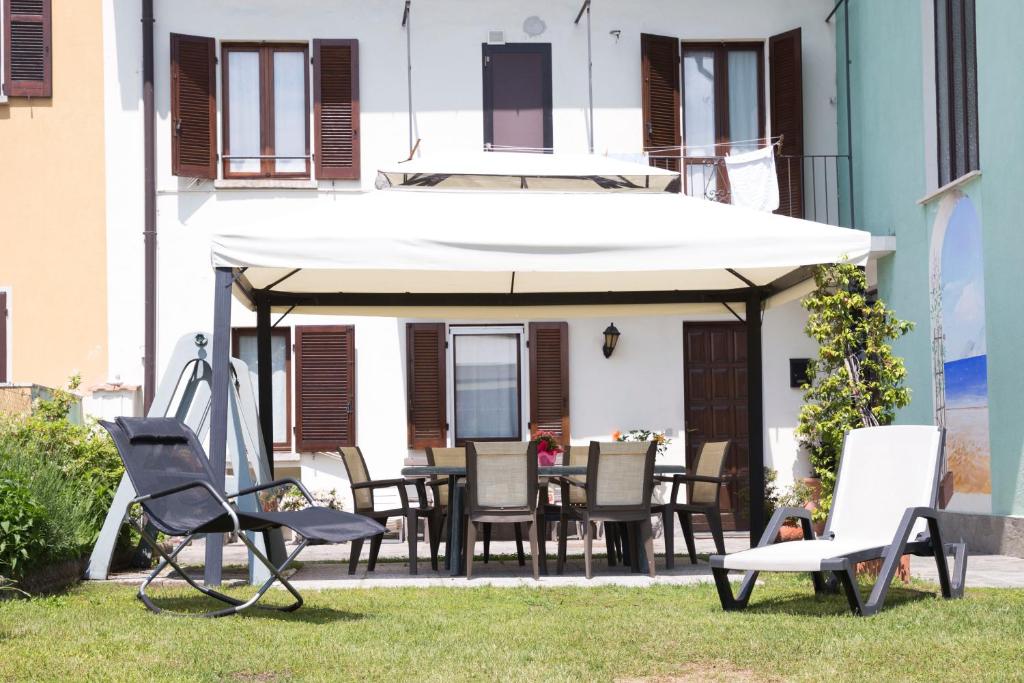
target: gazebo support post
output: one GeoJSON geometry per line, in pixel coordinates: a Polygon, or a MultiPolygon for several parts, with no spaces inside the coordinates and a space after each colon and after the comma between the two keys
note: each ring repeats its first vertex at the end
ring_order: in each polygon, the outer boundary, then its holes
{"type": "Polygon", "coordinates": [[[746,301],[747,389],[748,402],[749,476],[749,493],[750,507],[749,516],[750,542],[753,547],[758,543],[765,527],[764,508],[764,426],[762,340],[762,292],[760,288],[750,287],[746,301]]]}
{"type": "MultiPolygon", "coordinates": [[[[222,492],[225,488],[228,405],[229,401],[230,376],[231,303],[233,280],[232,268],[217,267],[215,271],[214,284],[214,303],[213,346],[210,361],[212,367],[211,390],[209,459],[215,478],[215,484],[222,492]]],[[[208,585],[218,585],[222,583],[223,534],[207,534],[206,539],[204,583],[208,585]]]]}
{"type": "Polygon", "coordinates": [[[256,299],[256,306],[258,385],[257,387],[259,416],[261,432],[270,468],[271,479],[275,476],[273,424],[272,354],[271,347],[271,314],[269,298],[260,294],[256,299]]]}

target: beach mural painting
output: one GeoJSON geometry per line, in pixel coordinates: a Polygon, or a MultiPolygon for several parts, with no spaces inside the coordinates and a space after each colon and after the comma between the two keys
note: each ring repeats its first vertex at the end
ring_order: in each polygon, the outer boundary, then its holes
{"type": "Polygon", "coordinates": [[[932,236],[931,267],[932,320],[935,362],[936,415],[938,423],[946,428],[946,458],[948,469],[953,473],[954,493],[947,508],[966,512],[991,513],[991,491],[985,302],[981,223],[973,202],[965,195],[956,193],[942,201],[932,236]]]}

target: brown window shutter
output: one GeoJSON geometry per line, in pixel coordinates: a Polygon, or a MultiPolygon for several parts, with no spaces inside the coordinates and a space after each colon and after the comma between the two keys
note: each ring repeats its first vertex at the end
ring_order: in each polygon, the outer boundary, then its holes
{"type": "Polygon", "coordinates": [[[11,96],[52,97],[51,0],[7,0],[4,4],[4,35],[5,57],[3,80],[5,94],[11,96]]]}
{"type": "Polygon", "coordinates": [[[358,40],[336,39],[332,40],[314,40],[314,107],[315,129],[315,166],[317,179],[358,179],[360,174],[358,59],[358,40]]]}
{"type": "Polygon", "coordinates": [[[568,328],[567,322],[538,322],[529,324],[530,402],[531,435],[543,431],[553,433],[562,444],[567,443],[570,437],[569,406],[568,328]]]}
{"type": "MultiPolygon", "coordinates": [[[[680,96],[680,74],[679,41],[671,37],[641,34],[643,133],[644,149],[677,148],[681,145],[680,124],[681,101],[680,96]]],[[[679,159],[653,159],[652,165],[672,170],[679,171],[679,159]]],[[[669,155],[678,155],[678,148],[663,152],[669,155]]]]}
{"type": "Polygon", "coordinates": [[[443,447],[447,444],[445,323],[408,323],[406,341],[407,349],[407,384],[408,444],[410,448],[443,447]]]}
{"type": "Polygon", "coordinates": [[[803,159],[790,157],[802,157],[804,150],[801,29],[798,28],[769,38],[770,90],[770,105],[773,136],[784,135],[781,158],[777,159],[777,170],[779,185],[780,204],[775,213],[803,218],[803,159]]]}
{"type": "Polygon", "coordinates": [[[217,143],[216,118],[215,42],[213,38],[171,34],[171,100],[172,146],[172,173],[178,176],[212,179],[216,178],[217,143]]]}
{"type": "Polygon", "coordinates": [[[355,446],[355,403],[356,399],[354,330],[353,326],[295,326],[296,394],[296,445],[299,452],[334,450],[341,446],[355,446]]]}
{"type": "Polygon", "coordinates": [[[7,320],[8,316],[7,303],[7,292],[0,292],[0,383],[8,382],[7,369],[7,320]]]}

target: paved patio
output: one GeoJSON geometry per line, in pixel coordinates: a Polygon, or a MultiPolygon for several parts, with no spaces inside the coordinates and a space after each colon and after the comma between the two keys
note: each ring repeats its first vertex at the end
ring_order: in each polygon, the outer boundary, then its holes
{"type": "MultiPolygon", "coordinates": [[[[588,581],[584,576],[582,540],[569,539],[567,567],[564,576],[554,575],[556,543],[548,541],[549,574],[534,582],[530,574],[528,553],[526,566],[520,567],[515,559],[515,543],[510,541],[496,541],[491,544],[492,561],[485,565],[481,560],[482,544],[478,545],[472,580],[431,570],[428,553],[424,544],[420,546],[418,576],[408,574],[407,547],[404,542],[386,542],[382,544],[377,567],[371,575],[366,569],[368,546],[364,546],[363,559],[355,575],[348,575],[347,568],[349,548],[347,544],[311,546],[301,554],[291,581],[300,589],[448,586],[452,587],[499,586],[598,586],[607,585],[640,586],[656,584],[691,584],[712,582],[710,569],[704,560],[693,566],[678,552],[686,547],[681,535],[676,535],[676,566],[671,570],[664,569],[663,544],[656,539],[657,575],[653,580],[644,574],[632,574],[622,566],[608,567],[605,557],[594,559],[594,579],[588,581]]],[[[1024,587],[1024,559],[997,555],[979,555],[968,558],[967,587],[1024,587]]],[[[246,554],[243,544],[235,543],[224,546],[225,578],[231,580],[243,580],[246,554]]],[[[183,566],[199,568],[204,562],[204,544],[200,539],[179,553],[183,566]]],[[[913,557],[910,570],[916,578],[938,582],[934,564],[930,559],[913,557]]],[[[734,552],[750,547],[746,533],[726,532],[727,552],[734,552]]],[[[710,535],[697,533],[696,538],[697,553],[706,555],[715,552],[710,535]]],[[[110,580],[136,583],[142,579],[144,572],[132,571],[112,575],[110,580]]],[[[595,551],[604,549],[601,541],[595,544],[595,551]]]]}

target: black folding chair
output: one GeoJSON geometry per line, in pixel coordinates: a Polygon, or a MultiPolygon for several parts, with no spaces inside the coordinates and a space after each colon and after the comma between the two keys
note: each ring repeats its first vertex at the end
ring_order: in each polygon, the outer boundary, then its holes
{"type": "Polygon", "coordinates": [[[309,543],[337,543],[370,538],[385,530],[380,524],[363,516],[316,506],[308,491],[296,479],[284,478],[242,490],[230,496],[218,491],[209,462],[194,432],[179,420],[171,418],[136,418],[118,417],[115,422],[101,422],[113,438],[137,496],[133,501],[141,504],[151,524],[166,535],[186,537],[169,553],[165,552],[140,521],[135,524],[143,538],[162,559],[139,588],[138,598],[152,611],[185,616],[219,617],[238,613],[256,604],[276,580],[296,599],[286,607],[266,607],[290,613],[303,605],[302,597],[282,574],[309,543]],[[191,578],[174,560],[196,534],[211,534],[234,532],[253,554],[269,571],[271,576],[250,599],[243,601],[203,586],[191,578]],[[193,614],[171,612],[157,607],[146,593],[146,588],[170,564],[194,589],[231,606],[215,611],[193,614]],[[290,512],[252,512],[240,510],[232,501],[240,497],[287,484],[298,487],[312,507],[290,512]],[[303,540],[279,566],[275,566],[248,538],[244,531],[261,531],[287,526],[302,535],[303,540]]]}

